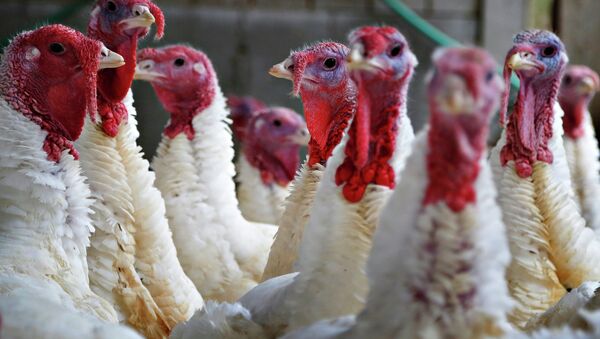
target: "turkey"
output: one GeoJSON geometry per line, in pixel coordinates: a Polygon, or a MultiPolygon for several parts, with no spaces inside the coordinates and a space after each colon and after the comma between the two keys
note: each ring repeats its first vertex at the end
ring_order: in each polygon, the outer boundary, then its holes
{"type": "Polygon", "coordinates": [[[433,70],[429,76],[427,91],[430,114],[429,123],[417,136],[400,181],[382,212],[367,265],[370,289],[365,308],[355,317],[349,316],[333,320],[325,320],[291,333],[285,338],[478,338],[503,337],[512,331],[506,317],[512,305],[504,277],[510,258],[508,243],[500,210],[497,204],[490,167],[486,160],[486,143],[490,117],[498,107],[503,82],[496,73],[496,65],[492,57],[482,49],[470,48],[437,49],[432,58],[433,70]]]}
{"type": "Polygon", "coordinates": [[[157,177],[156,185],[161,191],[166,201],[167,213],[181,264],[203,296],[208,299],[232,301],[237,299],[255,285],[262,273],[276,228],[272,225],[252,223],[244,219],[239,209],[235,193],[232,139],[229,127],[228,112],[213,66],[205,54],[186,46],[175,45],[157,49],[144,49],[139,52],[139,63],[136,73],[138,79],[150,81],[161,103],[170,116],[170,120],[163,132],[163,136],[152,165],[157,177]]]}
{"type": "Polygon", "coordinates": [[[574,65],[568,67],[562,81],[558,97],[561,108],[564,110],[563,125],[565,133],[564,140],[564,145],[573,188],[579,206],[588,226],[599,232],[600,227],[600,212],[598,208],[600,204],[600,164],[598,160],[600,154],[588,106],[594,95],[600,88],[600,80],[597,73],[585,66],[574,65]]]}
{"type": "Polygon", "coordinates": [[[248,121],[259,111],[268,108],[266,104],[259,100],[250,96],[241,97],[230,95],[227,99],[227,104],[230,110],[230,117],[232,121],[231,126],[232,131],[235,138],[238,142],[242,143],[245,141],[246,131],[246,126],[248,125],[248,121]]]}
{"type": "Polygon", "coordinates": [[[575,288],[587,280],[600,280],[600,267],[596,264],[600,259],[600,246],[591,229],[587,228],[574,199],[562,136],[562,110],[556,101],[561,77],[568,59],[564,46],[557,36],[547,31],[533,30],[518,33],[513,40],[514,45],[507,55],[504,72],[506,87],[501,113],[506,111],[510,72],[514,71],[520,79],[520,86],[514,111],[509,117],[500,140],[491,153],[490,160],[508,234],[512,257],[512,261],[507,271],[509,289],[517,304],[509,319],[516,325],[523,328],[528,319],[543,312],[558,301],[569,288],[575,288]]]}
{"type": "Polygon", "coordinates": [[[0,336],[4,338],[58,337],[139,338],[135,331],[116,325],[117,317],[112,306],[92,291],[89,286],[86,253],[92,226],[89,213],[92,201],[89,189],[80,173],[78,154],[72,142],[80,136],[86,114],[95,112],[96,98],[96,74],[99,68],[118,67],[124,64],[122,56],[108,50],[100,43],[64,26],[51,25],[17,35],[5,50],[0,66],[0,310],[2,317],[0,336]]]}
{"type": "Polygon", "coordinates": [[[274,277],[293,272],[304,230],[310,216],[314,198],[323,175],[325,162],[330,157],[334,147],[341,141],[343,134],[356,110],[356,87],[349,77],[344,62],[349,49],[340,43],[322,42],[308,47],[300,51],[294,52],[287,59],[271,68],[270,75],[293,81],[293,93],[301,97],[309,131],[311,138],[308,145],[309,158],[302,166],[292,184],[290,195],[285,201],[283,214],[279,223],[279,227],[262,277],[263,281],[274,277]],[[334,72],[324,63],[334,63],[334,72]]]}
{"type": "Polygon", "coordinates": [[[91,286],[94,291],[111,302],[118,311],[121,321],[127,321],[149,338],[166,336],[174,325],[189,318],[194,311],[202,307],[203,300],[193,284],[185,274],[178,260],[165,212],[164,202],[159,192],[154,186],[154,176],[136,141],[139,135],[136,125],[135,112],[130,86],[134,76],[138,40],[147,34],[151,25],[157,22],[157,37],[162,36],[164,25],[163,15],[159,8],[149,0],[98,0],[92,11],[88,31],[90,36],[99,40],[123,55],[126,64],[118,70],[102,70],[98,76],[98,121],[87,123],[75,147],[82,153],[81,162],[83,173],[87,178],[94,198],[92,223],[97,230],[92,237],[88,258],[91,286]]]}
{"type": "Polygon", "coordinates": [[[278,224],[284,209],[283,203],[289,192],[288,186],[294,178],[300,162],[300,147],[307,144],[309,140],[309,135],[303,118],[292,110],[282,107],[271,107],[256,112],[254,117],[250,119],[246,128],[246,133],[236,165],[237,195],[240,209],[244,217],[251,221],[273,224],[278,224]]]}
{"type": "MultiPolygon", "coordinates": [[[[175,337],[209,337],[216,334],[200,330],[209,328],[200,324],[216,323],[214,313],[230,311],[226,324],[240,332],[252,329],[258,324],[269,337],[276,337],[292,329],[309,324],[317,320],[356,312],[361,308],[367,290],[364,266],[381,206],[389,195],[410,148],[413,135],[412,127],[406,113],[406,93],[417,61],[402,35],[393,27],[361,27],[349,35],[352,48],[348,68],[353,69],[352,76],[358,86],[358,109],[346,135],[330,157],[314,201],[313,209],[302,240],[298,262],[299,273],[292,273],[267,280],[250,291],[239,300],[239,304],[226,304],[203,311],[203,315],[177,327],[174,332],[175,337]],[[248,319],[247,326],[239,325],[241,319],[248,319]],[[241,304],[246,310],[234,311],[241,304]],[[250,312],[250,320],[245,312],[250,312]]],[[[337,58],[330,62],[325,62],[318,67],[326,66],[323,71],[335,73],[346,71],[337,58]]],[[[224,332],[222,328],[216,327],[214,332],[224,332]]]]}

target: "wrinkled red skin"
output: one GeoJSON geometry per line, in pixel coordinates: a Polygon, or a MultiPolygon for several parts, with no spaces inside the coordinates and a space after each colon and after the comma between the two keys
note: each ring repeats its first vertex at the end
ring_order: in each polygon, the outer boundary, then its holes
{"type": "Polygon", "coordinates": [[[487,116],[480,117],[465,116],[453,118],[441,113],[432,113],[430,120],[430,130],[428,136],[429,152],[427,157],[428,183],[423,204],[426,205],[444,201],[450,209],[456,212],[460,212],[470,203],[475,203],[476,199],[475,183],[480,170],[479,162],[485,149],[488,129],[487,124],[487,116]]]}
{"type": "MultiPolygon", "coordinates": [[[[120,124],[127,121],[127,110],[122,101],[130,89],[135,71],[136,61],[136,53],[138,40],[146,36],[149,30],[141,28],[133,29],[128,32],[122,30],[117,22],[127,17],[120,17],[114,22],[103,16],[106,12],[101,11],[92,15],[88,28],[88,35],[103,42],[107,48],[120,54],[125,59],[125,65],[118,68],[103,69],[98,72],[98,112],[100,116],[103,130],[107,136],[113,137],[117,135],[120,124]]],[[[128,11],[135,4],[146,5],[155,18],[157,28],[156,39],[160,39],[164,33],[164,17],[162,11],[153,3],[149,0],[113,0],[120,8],[125,5],[128,11]]],[[[106,0],[97,0],[97,8],[104,8],[106,0]]],[[[124,6],[122,11],[126,11],[124,6]]]]}
{"type": "Polygon", "coordinates": [[[217,78],[210,60],[205,54],[190,47],[181,45],[174,45],[155,49],[147,48],[139,51],[138,56],[140,60],[151,60],[155,62],[156,71],[163,74],[163,78],[150,82],[153,88],[165,110],[170,113],[170,121],[163,131],[164,135],[172,139],[176,137],[183,132],[189,140],[193,140],[196,132],[193,126],[193,118],[210,106],[215,97],[217,78]],[[185,57],[186,61],[185,68],[176,68],[171,61],[179,57],[185,57]],[[204,74],[198,75],[191,67],[196,63],[202,63],[205,70],[204,74]]]}
{"type": "MultiPolygon", "coordinates": [[[[500,153],[500,160],[503,167],[511,160],[515,162],[515,171],[520,178],[529,178],[533,171],[533,166],[536,161],[541,161],[549,164],[553,163],[553,155],[548,143],[553,134],[552,128],[554,117],[553,111],[566,61],[562,56],[553,67],[552,73],[541,76],[547,71],[545,64],[538,64],[537,74],[530,75],[525,74],[530,71],[517,71],[516,73],[521,82],[513,113],[509,116],[506,126],[506,143],[500,153]]],[[[513,54],[522,51],[528,51],[536,55],[536,49],[548,42],[558,45],[559,56],[563,55],[564,47],[558,38],[550,32],[537,30],[522,32],[516,35],[513,41],[514,45],[506,57],[504,70],[505,90],[501,110],[501,123],[505,122],[503,112],[506,112],[508,93],[510,89],[510,77],[511,71],[508,66],[508,61],[513,54]]]]}
{"type": "Polygon", "coordinates": [[[398,119],[404,99],[402,95],[406,91],[401,89],[402,86],[407,87],[412,70],[404,75],[400,80],[393,81],[383,86],[384,81],[371,82],[357,79],[359,89],[357,113],[348,132],[349,138],[344,152],[346,156],[343,162],[337,169],[335,179],[338,186],[343,185],[342,192],[347,201],[354,203],[361,200],[365,192],[367,185],[371,183],[391,188],[395,188],[395,172],[388,162],[394,154],[396,137],[398,130],[398,119]]]}
{"type": "Polygon", "coordinates": [[[16,110],[40,126],[47,134],[43,147],[49,160],[58,162],[63,151],[67,150],[77,160],[78,154],[72,143],[80,136],[87,112],[93,113],[96,108],[96,77],[101,46],[98,42],[88,38],[80,33],[61,25],[49,25],[34,31],[22,33],[15,38],[5,52],[5,56],[1,67],[0,92],[4,99],[16,110]],[[52,42],[59,42],[65,46],[66,52],[60,56],[53,56],[48,50],[48,45],[52,42]],[[42,52],[36,60],[26,60],[25,53],[32,45],[42,52]]]}
{"type": "Polygon", "coordinates": [[[299,144],[290,138],[299,134],[301,130],[306,130],[306,125],[300,116],[292,110],[281,107],[273,107],[256,112],[254,117],[247,122],[246,139],[242,151],[248,162],[261,173],[262,182],[268,186],[275,184],[285,187],[293,180],[300,163],[299,144]],[[278,125],[274,125],[274,121],[278,121],[278,125]]]}
{"type": "Polygon", "coordinates": [[[308,146],[308,167],[312,166],[318,163],[324,165],[343,136],[344,132],[356,110],[356,86],[350,79],[345,68],[342,80],[338,84],[333,86],[324,79],[318,88],[308,88],[303,81],[306,77],[305,73],[310,64],[317,62],[326,55],[346,56],[348,51],[347,47],[341,44],[332,42],[323,42],[291,55],[294,64],[293,75],[293,94],[299,94],[302,100],[306,123],[311,136],[308,146]]]}
{"type": "Polygon", "coordinates": [[[311,138],[308,145],[308,151],[309,157],[308,162],[308,166],[312,166],[318,163],[324,165],[332,154],[334,149],[340,142],[348,125],[356,110],[356,92],[355,85],[349,81],[346,88],[344,96],[340,98],[333,105],[319,105],[319,108],[312,107],[311,102],[307,100],[303,100],[305,112],[307,119],[311,116],[319,117],[323,121],[318,122],[312,121],[312,124],[306,122],[310,131],[312,125],[313,129],[320,127],[326,127],[325,138],[323,145],[318,140],[311,130],[311,138]]]}
{"type": "Polygon", "coordinates": [[[255,98],[248,96],[245,97],[229,96],[227,102],[230,109],[230,116],[232,120],[232,131],[236,139],[241,142],[244,142],[246,134],[246,127],[249,121],[257,111],[264,109],[267,107],[263,102],[255,98]]]}
{"type": "Polygon", "coordinates": [[[428,85],[428,93],[430,114],[428,136],[428,152],[426,160],[428,182],[422,206],[443,202],[454,212],[460,212],[469,204],[474,204],[477,199],[475,185],[480,169],[480,162],[484,155],[488,133],[490,116],[497,106],[502,89],[499,78],[495,74],[497,66],[492,56],[484,50],[476,48],[448,48],[440,52],[433,61],[435,72],[428,85]],[[480,103],[477,111],[454,114],[445,112],[436,99],[445,93],[448,76],[459,76],[464,83],[469,94],[480,103]]]}
{"type": "MultiPolygon", "coordinates": [[[[395,187],[395,171],[388,162],[394,154],[396,138],[399,126],[398,119],[405,102],[408,85],[413,73],[413,65],[408,65],[403,73],[399,73],[388,66],[383,70],[379,70],[372,74],[368,71],[355,71],[351,73],[351,77],[358,86],[358,104],[356,113],[348,132],[348,141],[344,150],[345,158],[342,164],[337,168],[335,178],[336,185],[342,186],[342,194],[348,202],[355,203],[361,200],[369,184],[374,184],[391,188],[395,187]]],[[[350,33],[349,40],[354,43],[359,42],[364,46],[365,57],[370,58],[384,54],[392,44],[403,43],[404,49],[408,49],[405,40],[394,27],[377,27],[369,26],[360,28],[350,33]]]]}
{"type": "Polygon", "coordinates": [[[597,92],[600,88],[600,79],[597,73],[588,67],[580,65],[573,65],[568,67],[566,72],[563,78],[558,98],[560,105],[564,111],[563,122],[564,131],[566,136],[572,139],[577,139],[584,136],[584,126],[585,116],[588,106],[595,93],[583,93],[577,90],[584,78],[588,77],[592,79],[597,92]],[[565,80],[569,78],[569,83],[565,80]]]}
{"type": "Polygon", "coordinates": [[[502,165],[506,165],[509,161],[514,160],[517,174],[522,178],[530,177],[533,171],[533,164],[537,160],[551,164],[553,160],[553,155],[548,145],[548,141],[553,137],[552,127],[554,119],[553,107],[559,88],[560,78],[552,80],[549,84],[542,86],[534,85],[526,79],[522,79],[517,99],[513,113],[509,116],[506,128],[506,145],[501,149],[500,157],[502,165]]]}
{"type": "Polygon", "coordinates": [[[248,144],[245,148],[253,147],[253,152],[244,152],[246,158],[251,165],[259,170],[262,182],[266,185],[276,184],[282,187],[287,187],[294,178],[295,174],[300,162],[299,150],[300,146],[296,145],[292,145],[288,147],[283,147],[273,151],[263,149],[260,145],[248,144]]]}

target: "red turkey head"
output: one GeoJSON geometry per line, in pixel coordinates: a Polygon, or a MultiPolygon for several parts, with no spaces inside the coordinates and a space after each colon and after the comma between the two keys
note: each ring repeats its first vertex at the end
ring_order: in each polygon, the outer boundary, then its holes
{"type": "Polygon", "coordinates": [[[568,67],[563,77],[558,97],[560,105],[564,111],[563,122],[564,131],[567,136],[574,139],[581,137],[584,133],[584,121],[588,106],[596,92],[600,90],[600,80],[598,74],[587,66],[581,65],[573,65],[568,67]]]}
{"type": "MultiPolygon", "coordinates": [[[[164,17],[160,9],[151,0],[97,0],[95,7],[92,11],[87,33],[93,38],[100,40],[109,48],[122,55],[126,62],[126,66],[113,70],[100,71],[98,88],[102,100],[111,103],[117,103],[123,100],[131,86],[135,69],[137,44],[139,39],[147,35],[152,24],[157,23],[156,39],[161,38],[164,32],[164,17]]],[[[111,112],[113,116],[119,112],[111,112]]],[[[118,120],[124,118],[119,116],[118,120]]]]}
{"type": "Polygon", "coordinates": [[[281,186],[287,186],[293,179],[299,164],[299,149],[301,145],[306,145],[309,140],[309,135],[304,121],[301,116],[292,110],[282,107],[273,107],[258,111],[248,122],[245,142],[243,146],[243,152],[250,164],[260,171],[262,179],[265,184],[277,183],[281,186]]]}
{"type": "Polygon", "coordinates": [[[354,113],[355,105],[355,86],[349,78],[344,62],[349,50],[342,44],[331,42],[323,42],[292,53],[288,58],[272,67],[269,72],[273,76],[287,79],[293,82],[293,91],[295,95],[299,94],[303,102],[304,112],[311,138],[309,149],[310,156],[309,165],[324,161],[330,156],[333,149],[339,142],[349,120],[354,113]]]}
{"type": "Polygon", "coordinates": [[[167,136],[173,138],[183,131],[191,141],[195,133],[191,124],[194,116],[204,110],[213,102],[216,93],[217,79],[211,61],[204,53],[187,46],[179,45],[175,45],[155,49],[149,47],[138,52],[139,61],[136,69],[135,78],[141,80],[149,81],[163,106],[171,115],[171,120],[164,132],[167,136]]]}
{"type": "Polygon", "coordinates": [[[510,74],[514,71],[520,79],[519,94],[512,113],[506,125],[506,137],[507,141],[501,152],[501,161],[504,166],[511,160],[515,160],[515,168],[518,175],[524,178],[528,177],[532,174],[534,161],[553,163],[553,155],[547,143],[552,136],[552,126],[554,118],[553,108],[555,103],[561,78],[568,60],[564,45],[556,35],[550,32],[541,30],[531,30],[518,33],[513,40],[514,44],[511,50],[507,53],[504,69],[505,87],[500,114],[500,122],[504,125],[504,114],[507,109],[510,86],[510,74]]]}
{"type": "Polygon", "coordinates": [[[64,145],[77,139],[82,131],[85,114],[95,112],[96,104],[96,76],[98,69],[123,66],[123,57],[108,50],[101,42],[91,39],[72,29],[61,25],[49,25],[36,30],[22,33],[15,37],[6,49],[2,64],[2,80],[1,91],[3,96],[13,107],[38,124],[49,133],[50,143],[47,138],[46,151],[52,160],[58,160],[64,145]]]}
{"type": "Polygon", "coordinates": [[[356,29],[349,34],[349,43],[352,48],[347,60],[351,76],[358,88],[358,104],[355,116],[348,132],[349,138],[345,151],[346,157],[336,172],[336,185],[343,185],[343,196],[350,202],[357,202],[361,200],[367,187],[370,183],[394,188],[395,173],[389,161],[394,153],[397,130],[397,120],[405,106],[407,90],[417,61],[404,38],[397,29],[388,26],[380,27],[367,26],[356,29]]]}
{"type": "Polygon", "coordinates": [[[496,71],[497,65],[491,55],[483,49],[458,47],[437,50],[433,56],[433,71],[429,77],[428,92],[430,115],[430,127],[428,135],[428,153],[427,157],[428,183],[424,204],[436,203],[443,200],[454,212],[460,211],[468,204],[476,201],[474,184],[479,172],[479,164],[485,151],[490,117],[498,108],[503,88],[502,80],[496,71]]]}
{"type": "Polygon", "coordinates": [[[266,108],[267,106],[261,101],[255,98],[248,96],[243,97],[229,96],[227,102],[230,109],[230,116],[232,120],[232,130],[235,137],[239,142],[244,142],[247,123],[258,111],[266,108]]]}

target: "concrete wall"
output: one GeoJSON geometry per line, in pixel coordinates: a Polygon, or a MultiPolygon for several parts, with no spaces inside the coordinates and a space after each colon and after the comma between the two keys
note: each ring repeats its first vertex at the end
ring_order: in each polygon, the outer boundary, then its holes
{"type": "MultiPolygon", "coordinates": [[[[222,89],[225,93],[246,94],[254,95],[270,104],[289,106],[301,111],[300,100],[290,97],[291,83],[270,77],[267,73],[268,68],[288,56],[290,50],[318,40],[332,40],[344,42],[349,31],[359,25],[374,24],[387,24],[396,26],[406,35],[420,62],[409,96],[409,113],[417,130],[426,121],[427,109],[424,93],[423,78],[429,67],[429,58],[434,46],[390,11],[381,0],[157,0],[156,3],[164,10],[167,24],[165,38],[157,44],[149,39],[140,45],[159,45],[185,42],[202,49],[211,57],[219,76],[222,89]]],[[[467,44],[483,44],[501,58],[510,44],[510,36],[522,27],[523,18],[516,16],[524,0],[405,0],[416,12],[453,37],[467,44]]],[[[67,0],[4,0],[0,10],[0,36],[9,36],[47,18],[58,10],[60,6],[74,2],[67,0]]],[[[167,116],[155,98],[149,85],[145,83],[135,83],[134,89],[141,133],[140,142],[148,156],[152,156],[167,116]]],[[[65,23],[84,31],[92,1],[89,6],[79,11],[65,23]]]]}

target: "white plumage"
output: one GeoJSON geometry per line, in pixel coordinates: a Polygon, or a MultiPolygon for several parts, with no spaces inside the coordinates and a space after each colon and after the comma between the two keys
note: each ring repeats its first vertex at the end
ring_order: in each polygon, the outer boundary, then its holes
{"type": "Polygon", "coordinates": [[[541,313],[557,302],[566,291],[562,285],[574,288],[588,280],[600,280],[600,266],[594,264],[600,260],[600,245],[591,229],[587,228],[574,200],[562,136],[562,110],[556,102],[554,108],[553,136],[549,141],[549,147],[555,157],[552,164],[535,162],[532,177],[525,179],[518,177],[514,169],[514,162],[510,161],[506,166],[501,166],[499,153],[505,143],[505,132],[496,146],[492,151],[490,159],[494,173],[494,178],[499,191],[499,201],[507,228],[513,260],[508,270],[507,277],[512,296],[517,300],[517,305],[512,315],[512,321],[522,327],[526,321],[537,314],[541,313]]]}
{"type": "Polygon", "coordinates": [[[216,83],[216,94],[210,106],[195,116],[192,122],[195,132],[194,140],[188,140],[185,134],[180,134],[171,139],[164,135],[152,165],[157,175],[157,186],[165,197],[169,221],[171,225],[180,260],[185,270],[205,298],[210,299],[234,301],[254,286],[261,277],[276,228],[271,225],[248,222],[241,214],[235,192],[232,138],[227,117],[228,113],[223,95],[216,83]]]}
{"type": "Polygon", "coordinates": [[[93,229],[89,217],[91,201],[89,189],[80,173],[79,163],[65,150],[58,162],[49,161],[42,147],[47,134],[38,125],[11,108],[4,99],[0,99],[0,233],[0,311],[2,315],[2,326],[1,333],[3,337],[20,337],[41,335],[69,333],[81,337],[94,333],[98,339],[116,336],[127,338],[137,337],[131,330],[107,324],[117,322],[117,315],[111,305],[90,290],[86,257],[90,233],[93,229]]]}
{"type": "Polygon", "coordinates": [[[564,137],[564,144],[567,161],[571,175],[571,181],[576,200],[583,216],[586,220],[587,226],[593,228],[597,233],[600,228],[600,164],[599,160],[600,154],[596,137],[589,111],[584,112],[583,135],[577,139],[573,139],[566,135],[564,137]]]}
{"type": "Polygon", "coordinates": [[[147,335],[167,335],[172,327],[179,322],[189,319],[194,311],[202,307],[202,298],[182,269],[178,261],[164,209],[164,203],[159,191],[153,187],[154,175],[149,170],[149,163],[143,159],[140,147],[136,143],[137,131],[131,90],[124,101],[129,114],[127,122],[123,122],[119,128],[119,133],[114,138],[105,135],[100,125],[88,121],[76,146],[82,155],[81,160],[84,173],[87,177],[97,201],[94,205],[94,224],[100,231],[91,238],[91,248],[89,258],[91,282],[96,291],[112,302],[123,314],[129,322],[147,335]]]}
{"type": "Polygon", "coordinates": [[[263,281],[293,271],[293,266],[298,257],[300,245],[302,240],[305,227],[308,222],[316,193],[322,179],[325,167],[320,164],[316,164],[309,167],[305,161],[296,176],[290,187],[290,193],[284,203],[285,208],[279,223],[279,227],[269,254],[269,257],[262,278],[263,281]]]}
{"type": "Polygon", "coordinates": [[[237,195],[240,210],[245,219],[256,222],[278,225],[284,210],[284,202],[290,193],[289,186],[281,186],[276,183],[266,184],[261,179],[260,171],[256,168],[250,165],[244,154],[240,154],[236,164],[236,169],[237,195]]]}

